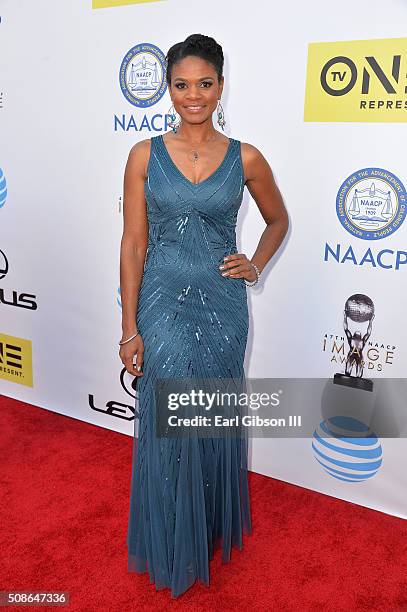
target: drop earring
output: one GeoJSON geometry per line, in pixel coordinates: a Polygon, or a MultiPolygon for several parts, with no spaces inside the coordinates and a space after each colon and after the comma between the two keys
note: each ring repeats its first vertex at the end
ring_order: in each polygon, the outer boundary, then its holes
{"type": "Polygon", "coordinates": [[[219,98],[217,108],[217,121],[219,125],[222,129],[224,132],[224,127],[226,123],[224,117],[224,112],[219,98]]]}
{"type": "Polygon", "coordinates": [[[182,121],[181,117],[178,114],[175,110],[174,106],[172,104],[168,112],[169,118],[170,116],[170,121],[167,122],[168,126],[172,128],[173,132],[177,132],[177,129],[180,125],[182,121]]]}

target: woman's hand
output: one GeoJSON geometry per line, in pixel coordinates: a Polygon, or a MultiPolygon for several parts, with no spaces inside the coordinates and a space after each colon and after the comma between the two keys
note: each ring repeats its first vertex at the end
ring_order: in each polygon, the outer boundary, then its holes
{"type": "Polygon", "coordinates": [[[241,253],[236,253],[224,257],[224,263],[219,266],[222,276],[227,276],[231,278],[242,278],[251,282],[257,279],[257,275],[255,269],[245,254],[241,253]]]}
{"type": "Polygon", "coordinates": [[[139,377],[139,376],[143,376],[143,372],[140,371],[143,363],[144,347],[143,339],[139,333],[134,339],[120,346],[119,353],[120,358],[126,369],[131,375],[139,377]],[[136,362],[134,363],[134,356],[136,356],[136,362]]]}

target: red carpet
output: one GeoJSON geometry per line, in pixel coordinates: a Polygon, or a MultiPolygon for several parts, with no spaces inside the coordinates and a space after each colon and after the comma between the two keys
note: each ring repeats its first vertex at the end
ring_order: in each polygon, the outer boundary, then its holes
{"type": "MultiPolygon", "coordinates": [[[[157,592],[146,575],[127,574],[126,529],[127,525],[132,443],[129,437],[42,409],[2,397],[0,401],[1,522],[0,590],[70,591],[71,604],[60,610],[111,611],[186,609],[193,610],[232,609],[237,608],[278,612],[295,610],[336,611],[390,611],[407,610],[407,521],[338,500],[266,477],[250,473],[250,486],[254,535],[246,537],[243,551],[234,550],[231,564],[222,566],[218,550],[211,564],[211,586],[196,584],[177,600],[172,600],[168,590],[157,592]]],[[[48,607],[18,606],[17,610],[52,609],[48,607]]]]}

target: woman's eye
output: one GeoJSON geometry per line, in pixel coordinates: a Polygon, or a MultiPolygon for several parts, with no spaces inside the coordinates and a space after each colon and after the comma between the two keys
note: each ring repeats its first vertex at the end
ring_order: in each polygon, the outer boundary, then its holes
{"type": "MultiPolygon", "coordinates": [[[[203,81],[201,84],[205,86],[205,88],[212,86],[212,82],[207,81],[203,81]]],[[[175,87],[179,89],[183,89],[185,85],[185,83],[177,83],[176,82],[175,87]]]]}

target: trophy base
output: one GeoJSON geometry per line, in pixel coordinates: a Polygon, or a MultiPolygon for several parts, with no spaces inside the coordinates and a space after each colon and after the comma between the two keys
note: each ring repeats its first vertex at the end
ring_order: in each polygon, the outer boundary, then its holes
{"type": "Polygon", "coordinates": [[[357,377],[353,377],[348,375],[339,373],[335,373],[333,382],[340,385],[372,392],[373,390],[373,383],[371,380],[357,377]]]}

